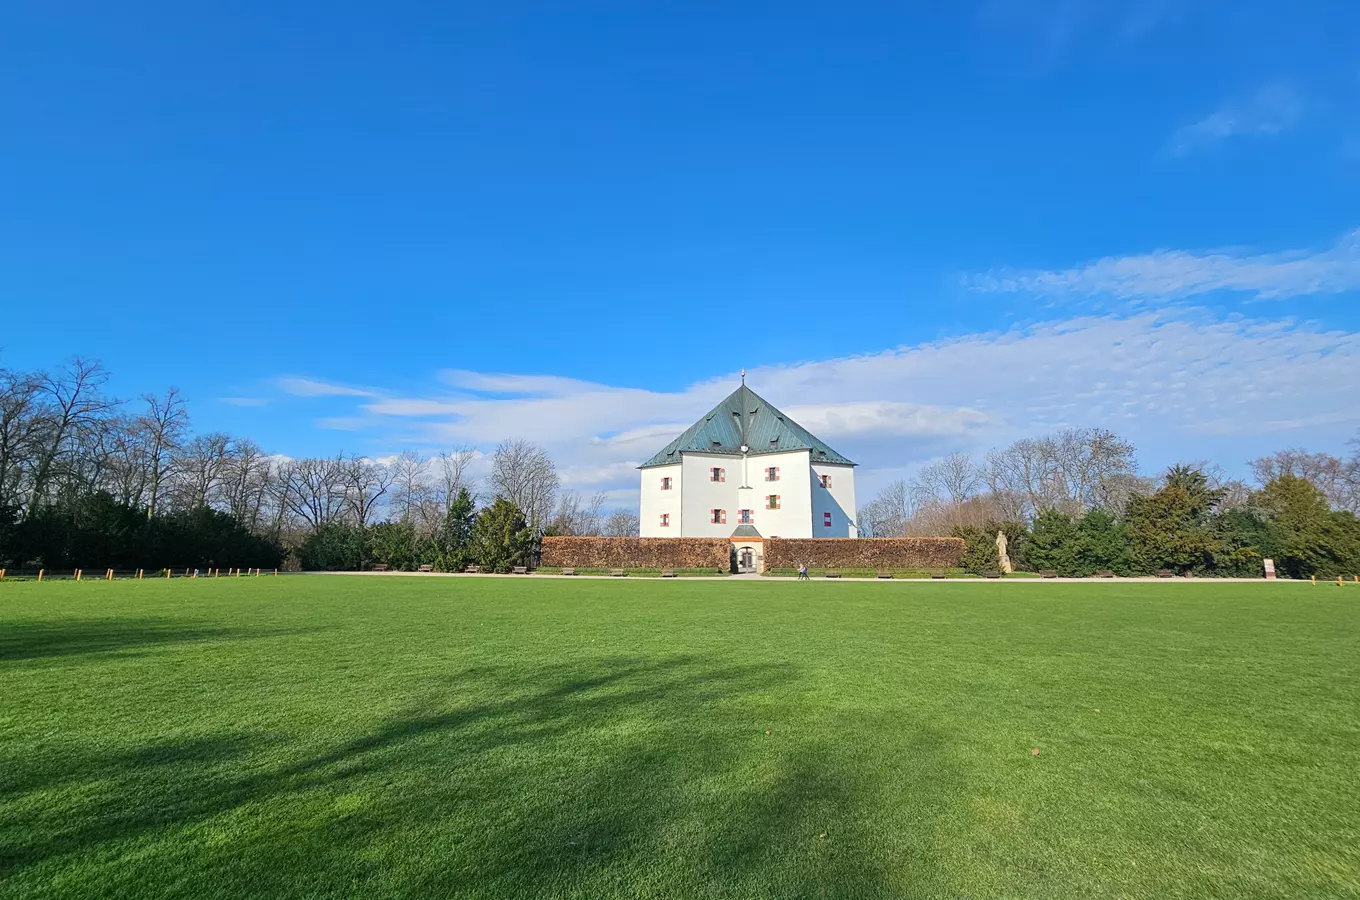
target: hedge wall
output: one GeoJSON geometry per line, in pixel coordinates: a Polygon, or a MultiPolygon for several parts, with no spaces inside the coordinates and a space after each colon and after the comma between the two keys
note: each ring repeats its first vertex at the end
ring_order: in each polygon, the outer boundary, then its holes
{"type": "Polygon", "coordinates": [[[764,564],[766,569],[794,568],[802,563],[814,568],[879,569],[939,569],[960,567],[966,542],[959,538],[853,538],[831,539],[785,539],[771,538],[764,543],[764,564]]]}
{"type": "Polygon", "coordinates": [[[605,568],[707,568],[728,570],[730,565],[731,545],[727,539],[717,538],[554,537],[544,537],[542,543],[541,565],[552,567],[605,568]]]}

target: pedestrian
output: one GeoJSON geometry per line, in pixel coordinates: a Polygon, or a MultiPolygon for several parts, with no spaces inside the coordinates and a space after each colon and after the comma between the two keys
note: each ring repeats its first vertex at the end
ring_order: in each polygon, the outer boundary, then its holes
{"type": "Polygon", "coordinates": [[[800,564],[798,572],[798,580],[809,580],[808,573],[808,569],[806,564],[800,564]]]}

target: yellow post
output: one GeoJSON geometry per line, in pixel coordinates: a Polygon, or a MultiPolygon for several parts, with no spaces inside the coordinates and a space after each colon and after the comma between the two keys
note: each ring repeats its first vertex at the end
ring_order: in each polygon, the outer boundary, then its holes
{"type": "Polygon", "coordinates": [[[1314,576],[1311,576],[1311,583],[1316,586],[1316,575],[1312,575],[1314,576]]]}
{"type": "Polygon", "coordinates": [[[190,574],[190,569],[186,566],[185,573],[185,577],[188,577],[190,574]]]}
{"type": "Polygon", "coordinates": [[[1337,586],[1341,588],[1344,584],[1344,582],[1342,576],[1338,576],[1337,581],[1337,586]]]}
{"type": "Polygon", "coordinates": [[[279,569],[275,568],[274,573],[275,576],[279,575],[278,574],[278,570],[279,569]]]}
{"type": "Polygon", "coordinates": [[[143,570],[139,568],[137,571],[137,580],[143,580],[143,570]]]}
{"type": "Polygon", "coordinates": [[[38,573],[37,581],[40,582],[43,580],[44,570],[40,569],[38,573]]]}
{"type": "Polygon", "coordinates": [[[0,568],[0,581],[2,581],[4,577],[5,573],[6,570],[4,568],[0,568]]]}
{"type": "Polygon", "coordinates": [[[81,577],[82,571],[79,569],[75,569],[75,579],[77,582],[81,581],[81,577]]]}
{"type": "Polygon", "coordinates": [[[106,572],[106,580],[111,581],[113,580],[113,574],[114,570],[110,567],[106,572]]]}
{"type": "Polygon", "coordinates": [[[166,579],[168,580],[172,577],[172,573],[170,569],[166,567],[165,571],[166,579]]]}

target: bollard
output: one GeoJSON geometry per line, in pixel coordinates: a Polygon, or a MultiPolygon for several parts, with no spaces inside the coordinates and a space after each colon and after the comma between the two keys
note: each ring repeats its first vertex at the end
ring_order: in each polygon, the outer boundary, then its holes
{"type": "Polygon", "coordinates": [[[111,581],[113,580],[113,574],[114,570],[110,567],[106,572],[106,580],[111,581]]]}
{"type": "Polygon", "coordinates": [[[0,568],[0,581],[4,580],[4,576],[6,571],[4,568],[0,568]]]}
{"type": "Polygon", "coordinates": [[[75,581],[79,582],[83,579],[81,577],[82,575],[82,570],[76,569],[74,573],[75,581]]]}
{"type": "Polygon", "coordinates": [[[172,577],[172,573],[170,569],[166,567],[165,572],[165,576],[168,581],[172,577]]]}
{"type": "Polygon", "coordinates": [[[137,571],[137,580],[143,580],[143,570],[139,568],[137,571]]]}
{"type": "Polygon", "coordinates": [[[1338,575],[1337,582],[1337,587],[1344,587],[1344,582],[1342,577],[1338,575]]]}
{"type": "Polygon", "coordinates": [[[38,573],[37,580],[39,582],[43,581],[44,570],[40,569],[38,573]]]}
{"type": "Polygon", "coordinates": [[[1312,575],[1314,576],[1311,576],[1311,583],[1315,586],[1317,582],[1316,581],[1316,575],[1312,575]]]}

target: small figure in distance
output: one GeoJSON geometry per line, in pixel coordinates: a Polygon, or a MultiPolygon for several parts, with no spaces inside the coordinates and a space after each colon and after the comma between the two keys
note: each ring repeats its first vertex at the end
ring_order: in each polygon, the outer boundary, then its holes
{"type": "Polygon", "coordinates": [[[806,564],[800,564],[798,572],[798,580],[810,580],[808,574],[808,568],[806,564]]]}

